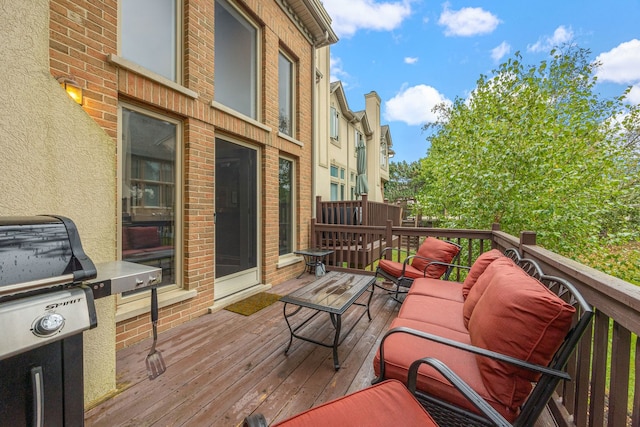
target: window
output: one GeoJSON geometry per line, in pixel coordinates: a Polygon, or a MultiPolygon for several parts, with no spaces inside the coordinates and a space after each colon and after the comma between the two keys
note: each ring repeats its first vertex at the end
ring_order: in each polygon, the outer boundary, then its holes
{"type": "Polygon", "coordinates": [[[340,167],[336,165],[330,165],[331,185],[331,201],[344,200],[345,198],[345,179],[346,173],[345,168],[340,167]]]}
{"type": "Polygon", "coordinates": [[[279,80],[278,84],[279,104],[279,114],[278,118],[279,122],[279,131],[289,136],[293,136],[293,116],[293,83],[294,69],[293,62],[286,57],[283,53],[279,53],[278,72],[278,76],[279,80]]]}
{"type": "Polygon", "coordinates": [[[253,119],[257,119],[257,49],[258,29],[225,0],[215,0],[215,59],[214,83],[215,87],[215,100],[253,119]]]}
{"type": "Polygon", "coordinates": [[[280,157],[279,162],[279,255],[285,255],[293,252],[294,246],[294,202],[293,198],[294,180],[294,162],[280,157]]]}
{"type": "Polygon", "coordinates": [[[354,156],[357,156],[357,149],[359,141],[361,141],[362,137],[362,133],[357,130],[355,130],[354,149],[354,156]]]}
{"type": "Polygon", "coordinates": [[[333,139],[338,140],[339,134],[339,127],[338,114],[337,110],[333,107],[331,107],[330,110],[330,137],[333,139]]]}
{"type": "Polygon", "coordinates": [[[383,137],[381,137],[380,152],[380,167],[384,169],[388,168],[387,167],[387,154],[388,156],[387,150],[387,146],[386,139],[383,135],[383,137]]]}
{"type": "Polygon", "coordinates": [[[179,123],[154,114],[122,107],[122,132],[121,136],[122,148],[122,193],[121,256],[123,260],[160,267],[163,271],[162,284],[173,284],[176,279],[176,244],[179,240],[176,235],[176,222],[179,211],[178,198],[180,167],[179,123]]]}
{"type": "Polygon", "coordinates": [[[331,197],[331,201],[335,201],[339,200],[338,195],[338,184],[332,182],[330,188],[331,193],[330,196],[331,197]]]}
{"type": "Polygon", "coordinates": [[[180,77],[179,73],[180,55],[179,51],[181,43],[178,38],[179,30],[179,2],[175,0],[121,0],[121,55],[125,58],[138,64],[170,80],[177,82],[180,77]]]}

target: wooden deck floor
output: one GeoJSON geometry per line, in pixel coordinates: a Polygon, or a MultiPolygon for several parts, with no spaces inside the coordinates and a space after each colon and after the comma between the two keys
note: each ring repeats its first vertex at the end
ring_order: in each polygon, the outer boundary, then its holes
{"type": "MultiPolygon", "coordinates": [[[[332,350],[295,339],[288,355],[283,354],[289,339],[289,332],[283,317],[282,304],[278,302],[250,316],[244,316],[224,310],[206,315],[159,335],[158,348],[167,366],[167,372],[154,380],[148,380],[146,373],[145,358],[151,343],[150,339],[117,353],[117,373],[119,386],[123,389],[119,394],[86,412],[85,421],[86,426],[238,426],[246,415],[256,412],[263,413],[270,424],[324,402],[368,386],[374,376],[372,361],[381,336],[397,313],[398,304],[378,290],[374,295],[371,305],[372,322],[363,317],[339,348],[340,370],[336,372],[333,367],[332,350]]],[[[274,287],[271,292],[284,295],[302,286],[313,276],[306,275],[298,280],[294,279],[274,287]]],[[[307,326],[320,336],[331,333],[328,316],[319,316],[307,326]]],[[[342,317],[345,328],[360,314],[360,307],[354,307],[342,317]]],[[[549,425],[538,422],[538,426],[549,425]]]]}

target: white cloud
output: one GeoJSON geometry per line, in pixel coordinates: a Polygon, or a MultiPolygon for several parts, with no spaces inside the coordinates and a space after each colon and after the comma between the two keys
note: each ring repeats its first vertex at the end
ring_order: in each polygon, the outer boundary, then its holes
{"type": "Polygon", "coordinates": [[[491,50],[491,57],[495,62],[499,62],[504,56],[509,54],[511,50],[511,46],[505,41],[503,41],[500,45],[491,50]]]}
{"type": "Polygon", "coordinates": [[[637,84],[640,83],[640,40],[635,39],[622,43],[608,52],[601,53],[595,60],[602,64],[598,69],[597,76],[600,81],[608,81],[621,84],[637,84]]]}
{"type": "Polygon", "coordinates": [[[490,33],[494,31],[501,21],[493,14],[480,8],[475,8],[467,7],[456,11],[449,9],[449,3],[445,3],[443,11],[439,19],[438,24],[445,27],[445,36],[471,36],[490,33]]]}
{"type": "Polygon", "coordinates": [[[574,38],[574,33],[571,27],[568,28],[562,25],[554,30],[554,34],[551,36],[545,36],[540,38],[535,44],[527,46],[527,50],[531,52],[547,52],[551,50],[551,49],[564,43],[570,42],[574,38]]]}
{"type": "Polygon", "coordinates": [[[425,85],[419,85],[411,87],[403,87],[400,92],[396,96],[385,102],[385,111],[384,116],[386,121],[398,121],[403,122],[411,126],[431,123],[437,120],[437,114],[432,111],[435,106],[443,102],[450,104],[452,102],[447,99],[433,87],[425,85]]]}
{"type": "Polygon", "coordinates": [[[361,29],[367,30],[388,31],[396,29],[411,13],[410,0],[405,0],[389,2],[378,2],[374,0],[323,0],[323,4],[332,19],[332,27],[339,37],[350,37],[356,32],[361,29]]]}
{"type": "Polygon", "coordinates": [[[636,105],[640,104],[640,82],[632,87],[630,91],[627,95],[626,100],[627,101],[632,104],[636,105]]]}
{"type": "Polygon", "coordinates": [[[405,63],[408,64],[414,64],[418,62],[418,57],[405,57],[404,60],[405,63]]]}
{"type": "Polygon", "coordinates": [[[330,60],[330,82],[339,81],[337,80],[343,81],[343,86],[347,86],[347,84],[344,80],[349,78],[351,76],[347,72],[343,70],[342,65],[342,59],[338,58],[331,55],[330,60]]]}

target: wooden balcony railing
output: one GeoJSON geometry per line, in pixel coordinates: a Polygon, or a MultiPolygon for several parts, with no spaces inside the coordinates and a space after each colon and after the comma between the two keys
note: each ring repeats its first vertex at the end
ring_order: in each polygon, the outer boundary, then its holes
{"type": "Polygon", "coordinates": [[[363,194],[362,200],[332,201],[322,201],[320,196],[316,196],[316,217],[319,222],[326,224],[357,225],[378,226],[385,226],[387,220],[391,220],[393,225],[397,226],[401,225],[402,219],[402,207],[385,203],[375,202],[368,201],[367,195],[363,194]]]}
{"type": "MultiPolygon", "coordinates": [[[[535,232],[523,232],[517,237],[504,233],[495,225],[492,230],[462,230],[431,228],[400,227],[387,220],[386,226],[360,226],[317,223],[314,218],[311,225],[312,246],[330,248],[335,252],[327,258],[329,269],[374,274],[376,262],[382,249],[389,247],[415,253],[421,241],[428,236],[452,240],[462,246],[460,264],[470,266],[480,253],[495,248],[502,250],[516,246],[524,257],[535,260],[545,273],[567,279],[577,287],[588,302],[595,307],[595,318],[569,363],[568,370],[573,380],[558,387],[555,398],[548,404],[559,426],[640,426],[640,383],[634,374],[640,369],[637,337],[640,332],[640,287],[601,272],[537,246],[535,232]]],[[[450,280],[463,280],[464,271],[454,271],[450,280]]],[[[400,257],[400,251],[395,251],[393,256],[400,257]]]]}

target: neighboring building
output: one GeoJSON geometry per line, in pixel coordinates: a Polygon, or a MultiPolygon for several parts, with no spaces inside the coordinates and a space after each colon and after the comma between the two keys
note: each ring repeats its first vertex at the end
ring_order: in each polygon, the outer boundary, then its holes
{"type": "MultiPolygon", "coordinates": [[[[53,213],[69,216],[78,224],[87,254],[97,262],[121,259],[151,263],[163,267],[164,283],[160,290],[160,329],[165,330],[299,274],[301,258],[292,255],[295,249],[307,246],[313,199],[312,177],[307,173],[313,165],[315,50],[338,41],[320,0],[103,0],[39,0],[32,2],[5,2],[2,36],[17,46],[1,47],[4,57],[3,122],[2,215],[53,213]],[[83,107],[73,104],[56,83],[57,77],[73,77],[84,91],[83,107]]],[[[115,388],[115,351],[149,336],[149,300],[147,292],[99,300],[99,328],[86,333],[86,401],[95,400],[115,388]]]]}
{"type": "Polygon", "coordinates": [[[375,91],[365,95],[365,111],[353,112],[349,107],[343,86],[340,81],[328,83],[328,65],[329,47],[318,50],[317,61],[319,70],[324,75],[317,77],[318,93],[316,109],[319,117],[316,141],[314,178],[315,194],[321,196],[324,201],[355,200],[359,198],[357,187],[357,145],[360,140],[364,143],[366,151],[366,177],[368,185],[368,201],[384,202],[384,185],[389,179],[389,160],[393,155],[391,132],[388,125],[381,125],[380,114],[381,100],[375,91]]]}

